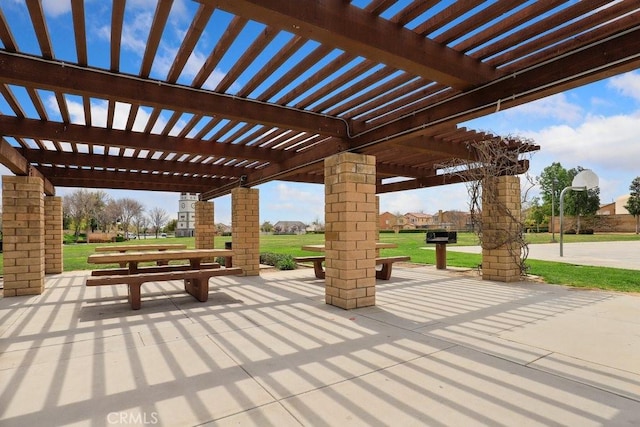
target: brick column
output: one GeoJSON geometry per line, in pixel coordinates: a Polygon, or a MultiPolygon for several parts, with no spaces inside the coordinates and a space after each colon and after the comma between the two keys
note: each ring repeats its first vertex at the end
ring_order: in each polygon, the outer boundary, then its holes
{"type": "Polygon", "coordinates": [[[44,233],[45,228],[43,182],[39,177],[14,176],[3,176],[2,184],[3,188],[3,247],[4,269],[4,288],[3,293],[4,297],[40,294],[44,291],[45,256],[44,233]]]}
{"type": "Polygon", "coordinates": [[[232,201],[232,234],[233,266],[242,268],[245,276],[259,276],[259,190],[255,189],[238,187],[231,191],[232,201]]]}
{"type": "Polygon", "coordinates": [[[345,309],[349,309],[375,305],[375,271],[377,219],[375,157],[351,153],[344,153],[325,158],[325,252],[326,258],[325,297],[326,303],[345,309]]]}
{"type": "Polygon", "coordinates": [[[53,196],[44,196],[44,207],[45,225],[44,229],[45,261],[45,274],[57,274],[63,272],[63,215],[62,198],[53,196]]]}
{"type": "Polygon", "coordinates": [[[195,249],[214,249],[214,238],[216,234],[214,219],[214,206],[213,202],[199,201],[195,203],[195,249]]]}
{"type": "Polygon", "coordinates": [[[520,265],[521,247],[515,242],[504,243],[506,234],[517,232],[521,224],[505,213],[506,208],[519,220],[521,211],[520,179],[515,176],[504,176],[486,179],[483,183],[482,222],[483,247],[482,254],[482,271],[483,279],[505,282],[519,281],[521,277],[520,265]]]}
{"type": "MultiPolygon", "coordinates": [[[[376,221],[375,238],[375,242],[380,241],[380,197],[376,195],[375,198],[376,208],[375,206],[376,216],[376,221]]],[[[376,257],[380,257],[380,251],[378,248],[376,251],[376,257]]]]}

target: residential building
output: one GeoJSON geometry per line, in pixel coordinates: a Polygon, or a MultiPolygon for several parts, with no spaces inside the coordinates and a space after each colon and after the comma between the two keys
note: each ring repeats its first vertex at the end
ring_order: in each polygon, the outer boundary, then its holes
{"type": "Polygon", "coordinates": [[[397,214],[393,214],[389,212],[385,212],[379,215],[379,229],[383,230],[402,229],[407,223],[406,218],[402,215],[397,214]]]}
{"type": "Polygon", "coordinates": [[[307,226],[303,222],[297,221],[279,221],[274,224],[274,233],[286,233],[305,234],[307,226]]]}
{"type": "Polygon", "coordinates": [[[425,228],[431,223],[432,215],[423,213],[406,213],[404,216],[407,224],[409,224],[415,228],[425,228]]]}

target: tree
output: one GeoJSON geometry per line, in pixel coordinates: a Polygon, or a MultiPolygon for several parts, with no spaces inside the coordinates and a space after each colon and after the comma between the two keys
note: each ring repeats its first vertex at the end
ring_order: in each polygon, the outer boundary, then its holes
{"type": "Polygon", "coordinates": [[[539,231],[539,225],[545,221],[546,216],[543,208],[538,197],[534,197],[531,201],[527,210],[527,222],[535,225],[537,233],[539,231]]]}
{"type": "Polygon", "coordinates": [[[540,193],[542,199],[541,208],[545,215],[551,216],[552,212],[552,201],[553,203],[553,210],[557,216],[559,212],[559,202],[561,190],[571,185],[572,178],[568,174],[567,170],[563,168],[559,162],[554,162],[549,166],[544,168],[537,180],[541,189],[540,193]]]}
{"type": "Polygon", "coordinates": [[[140,213],[134,216],[133,220],[134,226],[136,230],[137,237],[140,238],[141,234],[145,234],[145,239],[146,237],[146,232],[149,221],[148,217],[143,214],[143,212],[140,212],[140,213]]]}
{"type": "MultiPolygon", "coordinates": [[[[564,169],[559,162],[554,162],[551,166],[546,167],[538,178],[538,183],[541,188],[542,205],[541,208],[545,215],[550,216],[552,212],[552,200],[556,215],[559,215],[560,195],[563,189],[572,185],[573,180],[578,173],[585,169],[580,166],[568,170],[564,169]]],[[[564,215],[576,216],[577,224],[577,233],[580,229],[580,217],[586,215],[593,215],[598,210],[600,202],[599,195],[599,189],[595,188],[587,191],[573,191],[565,192],[564,203],[564,215]]]]}
{"type": "MultiPolygon", "coordinates": [[[[576,233],[580,232],[581,217],[587,215],[595,215],[600,206],[599,189],[598,187],[584,191],[573,191],[567,194],[566,198],[570,201],[569,209],[565,209],[565,213],[576,216],[576,233]]],[[[586,169],[580,166],[576,168],[570,169],[568,172],[572,182],[576,175],[586,169]]]]}
{"type": "Polygon", "coordinates": [[[91,192],[85,189],[79,189],[64,197],[63,200],[63,209],[64,215],[71,219],[74,231],[75,240],[78,240],[80,230],[84,227],[88,227],[90,219],[95,217],[96,213],[101,207],[103,203],[103,198],[107,194],[103,192],[91,192]]]}
{"type": "Polygon", "coordinates": [[[177,227],[177,219],[173,219],[169,221],[165,227],[166,231],[169,232],[174,232],[177,227]]]}
{"type": "Polygon", "coordinates": [[[163,226],[167,223],[169,217],[166,211],[161,208],[155,207],[150,211],[149,216],[149,221],[151,225],[155,231],[155,237],[158,238],[158,235],[163,226]]]}
{"type": "Polygon", "coordinates": [[[630,214],[636,219],[636,223],[635,234],[639,234],[640,212],[640,177],[636,177],[632,182],[629,188],[630,190],[630,197],[625,207],[630,214]]]}
{"type": "Polygon", "coordinates": [[[105,231],[108,232],[115,228],[118,232],[117,228],[122,216],[122,208],[119,202],[115,201],[117,200],[110,199],[104,207],[102,215],[104,223],[105,231]]]}
{"type": "Polygon", "coordinates": [[[274,228],[272,224],[268,221],[265,221],[261,226],[260,228],[262,232],[268,233],[272,232],[274,228]]]}
{"type": "Polygon", "coordinates": [[[120,218],[125,238],[129,238],[127,234],[129,230],[130,225],[134,217],[143,213],[144,209],[142,205],[137,201],[133,199],[129,198],[118,199],[117,203],[120,205],[121,211],[121,218],[120,218]]]}

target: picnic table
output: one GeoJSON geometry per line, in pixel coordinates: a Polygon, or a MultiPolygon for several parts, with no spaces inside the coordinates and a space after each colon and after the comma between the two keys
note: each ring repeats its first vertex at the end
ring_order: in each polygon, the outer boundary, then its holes
{"type": "Polygon", "coordinates": [[[184,244],[157,244],[140,244],[120,245],[98,246],[95,249],[96,252],[119,252],[142,251],[160,251],[169,250],[186,249],[188,245],[184,244]]]}
{"type": "MultiPolygon", "coordinates": [[[[382,265],[381,270],[376,270],[376,278],[383,280],[389,280],[391,275],[392,266],[394,262],[410,261],[410,256],[394,256],[390,257],[376,257],[376,265],[382,265]]],[[[297,262],[312,262],[313,264],[315,276],[320,279],[324,279],[326,274],[322,265],[325,260],[325,255],[320,256],[310,256],[296,257],[293,259],[297,262]]],[[[304,245],[300,248],[305,251],[320,252],[325,252],[325,244],[313,244],[311,245],[304,245]]],[[[396,248],[399,246],[394,243],[376,242],[376,249],[396,248]]]]}
{"type": "MultiPolygon", "coordinates": [[[[300,249],[307,251],[320,252],[324,252],[325,250],[325,245],[323,244],[313,244],[311,245],[303,245],[300,249]]],[[[398,245],[394,243],[380,242],[376,242],[376,249],[395,248],[399,247],[398,246],[398,245]]]]}
{"type": "MultiPolygon", "coordinates": [[[[161,251],[170,250],[187,249],[187,244],[132,244],[130,245],[120,245],[98,246],[95,249],[96,252],[120,252],[122,253],[132,251],[161,251]]],[[[162,265],[168,263],[165,261],[157,261],[158,265],[162,265]]],[[[121,268],[126,266],[126,262],[121,262],[120,264],[121,268]]]]}
{"type": "Polygon", "coordinates": [[[205,302],[208,298],[208,282],[211,277],[226,275],[242,275],[242,268],[222,268],[216,263],[205,263],[205,261],[219,256],[231,258],[233,254],[233,250],[219,249],[182,249],[180,250],[146,251],[107,253],[95,253],[90,255],[87,260],[89,264],[123,264],[127,267],[103,270],[94,270],[86,282],[86,286],[96,286],[122,284],[128,285],[129,293],[129,301],[133,310],[141,309],[141,286],[144,282],[178,280],[184,280],[185,291],[195,297],[198,301],[205,302]],[[157,266],[139,266],[146,262],[163,262],[157,266]],[[188,261],[189,264],[169,265],[169,261],[188,261]]]}

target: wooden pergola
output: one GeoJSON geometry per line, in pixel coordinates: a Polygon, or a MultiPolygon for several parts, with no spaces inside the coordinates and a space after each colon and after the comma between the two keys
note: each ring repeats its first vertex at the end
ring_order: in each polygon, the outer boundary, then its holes
{"type": "Polygon", "coordinates": [[[16,175],[42,176],[46,194],[54,194],[56,186],[134,189],[201,193],[202,201],[224,195],[240,184],[249,187],[274,180],[322,183],[324,158],[345,152],[375,155],[379,193],[447,184],[456,180],[438,168],[454,159],[474,160],[471,143],[494,136],[458,127],[458,123],[637,68],[640,63],[640,4],[635,1],[547,1],[458,2],[373,0],[367,1],[327,0],[202,0],[187,3],[193,10],[192,20],[166,74],[151,73],[172,14],[172,1],[159,1],[136,73],[123,71],[121,42],[128,1],[117,0],[107,5],[111,14],[111,44],[107,59],[87,50],[87,14],[83,0],[71,0],[73,23],[59,40],[75,44],[76,60],[60,59],[40,1],[27,1],[28,13],[41,52],[27,52],[16,42],[17,24],[7,21],[0,5],[0,92],[5,104],[0,117],[1,161],[16,175]],[[185,78],[185,65],[199,42],[220,26],[225,27],[194,78],[185,78]],[[81,100],[84,110],[84,121],[73,121],[67,106],[70,98],[81,100]],[[96,101],[107,103],[107,126],[91,118],[96,101]],[[210,78],[224,57],[227,67],[222,78],[212,84],[210,78]],[[114,117],[125,109],[126,126],[114,127],[114,117]],[[54,94],[57,106],[43,101],[43,94],[54,94]],[[142,111],[150,116],[144,124],[135,121],[142,111]],[[162,116],[167,123],[158,131],[157,122],[162,116]],[[401,183],[382,180],[403,176],[401,183]]]}
{"type": "Polygon", "coordinates": [[[520,212],[520,184],[517,175],[529,167],[520,154],[540,149],[534,144],[457,127],[459,123],[633,69],[640,65],[640,4],[636,1],[467,1],[445,2],[426,0],[219,0],[177,1],[179,12],[190,19],[188,28],[174,27],[172,0],[159,1],[148,26],[148,35],[135,41],[142,52],[137,60],[124,52],[128,24],[139,19],[136,3],[124,0],[95,4],[71,0],[66,26],[45,15],[42,2],[35,0],[24,3],[26,20],[5,18],[8,2],[0,5],[0,161],[17,176],[3,178],[3,222],[6,242],[4,296],[42,294],[45,274],[62,272],[62,202],[55,194],[56,186],[148,190],[200,193],[196,214],[196,248],[213,246],[213,204],[206,201],[231,193],[234,263],[246,275],[259,275],[259,198],[256,186],[276,179],[325,184],[325,302],[346,309],[375,305],[376,283],[378,194],[460,182],[465,178],[450,165],[467,165],[476,169],[491,166],[480,157],[476,142],[499,144],[509,150],[507,175],[483,180],[483,195],[495,195],[496,201],[483,200],[483,239],[494,238],[502,244],[483,247],[483,279],[511,282],[521,278],[519,243],[502,241],[504,233],[520,231],[516,220],[502,211],[520,212]],[[108,46],[93,51],[94,13],[107,13],[111,18],[101,31],[110,33],[108,46]],[[167,36],[180,32],[179,46],[169,50],[167,36]],[[26,33],[34,34],[30,43],[23,42],[26,33]]]}

